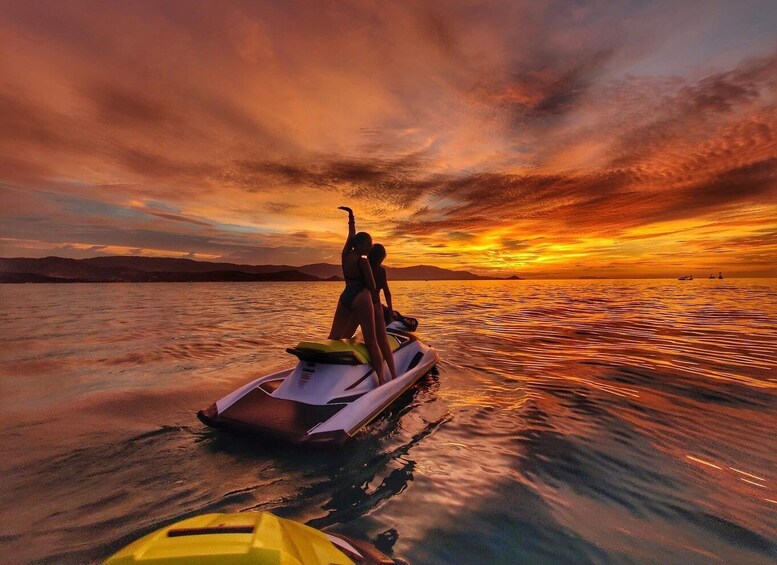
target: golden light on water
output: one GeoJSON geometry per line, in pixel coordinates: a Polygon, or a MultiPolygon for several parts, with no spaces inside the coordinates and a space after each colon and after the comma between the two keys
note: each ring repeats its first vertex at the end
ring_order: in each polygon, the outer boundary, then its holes
{"type": "Polygon", "coordinates": [[[706,461],[700,458],[689,455],[686,455],[687,458],[697,463],[720,470],[724,470],[719,466],[714,464],[708,461],[706,461]]]}
{"type": "Polygon", "coordinates": [[[765,482],[765,479],[762,478],[747,472],[731,467],[728,467],[732,470],[736,472],[744,475],[761,482],[765,482]]]}
{"type": "MultiPolygon", "coordinates": [[[[745,483],[756,487],[760,489],[768,489],[767,480],[751,473],[729,466],[725,468],[709,461],[703,459],[699,457],[686,454],[686,458],[694,462],[713,469],[726,473],[733,470],[734,474],[728,473],[721,478],[727,480],[735,479],[745,483]]],[[[767,502],[774,502],[772,499],[764,498],[767,502]]]]}
{"type": "Polygon", "coordinates": [[[747,564],[770,549],[775,499],[772,442],[775,351],[772,345],[776,281],[752,279],[685,285],[677,281],[392,281],[395,304],[420,318],[419,337],[440,353],[439,372],[427,378],[339,453],[311,453],[202,428],[194,412],[264,373],[293,364],[283,347],[327,331],[340,288],[338,284],[78,284],[1,286],[9,347],[1,348],[9,441],[20,456],[5,461],[10,502],[20,509],[8,522],[10,548],[26,562],[59,557],[66,543],[80,562],[95,561],[115,548],[116,539],[140,536],[170,517],[228,504],[236,511],[257,508],[277,511],[302,522],[364,528],[376,535],[391,529],[399,535],[393,554],[410,562],[479,562],[489,546],[498,550],[490,562],[555,561],[589,555],[609,561],[649,558],[668,563],[714,559],[747,564]],[[41,515],[54,535],[39,538],[41,515]],[[450,552],[454,538],[465,543],[450,552]],[[163,501],[149,510],[148,499],[163,501]]]}

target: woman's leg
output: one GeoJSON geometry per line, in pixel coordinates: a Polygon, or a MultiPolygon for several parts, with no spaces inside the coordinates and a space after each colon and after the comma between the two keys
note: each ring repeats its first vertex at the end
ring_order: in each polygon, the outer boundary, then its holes
{"type": "Polygon", "coordinates": [[[376,337],[383,356],[388,366],[392,379],[397,378],[397,375],[394,363],[393,354],[388,339],[382,304],[378,303],[373,303],[374,312],[376,337]]]}
{"type": "Polygon", "coordinates": [[[351,312],[351,316],[345,324],[343,331],[343,339],[351,339],[356,332],[359,328],[359,320],[353,312],[351,312]]]}
{"type": "Polygon", "coordinates": [[[341,339],[343,338],[342,334],[352,315],[351,311],[346,308],[339,300],[333,320],[328,339],[341,339]]]}
{"type": "Polygon", "coordinates": [[[371,365],[376,374],[380,386],[384,384],[383,367],[383,361],[377,341],[375,330],[374,310],[372,304],[372,296],[370,292],[365,289],[353,300],[353,308],[361,326],[365,343],[369,351],[371,359],[371,365]]]}

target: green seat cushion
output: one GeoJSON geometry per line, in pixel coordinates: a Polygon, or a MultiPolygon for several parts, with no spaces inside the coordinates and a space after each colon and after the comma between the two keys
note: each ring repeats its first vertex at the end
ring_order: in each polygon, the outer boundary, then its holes
{"type": "MultiPolygon", "coordinates": [[[[327,340],[305,341],[300,342],[295,348],[299,350],[307,350],[318,351],[324,353],[346,353],[351,352],[363,364],[369,363],[370,357],[368,349],[363,342],[352,339],[342,339],[340,340],[327,340]]],[[[388,342],[393,352],[399,347],[399,340],[392,335],[388,335],[388,342]]]]}

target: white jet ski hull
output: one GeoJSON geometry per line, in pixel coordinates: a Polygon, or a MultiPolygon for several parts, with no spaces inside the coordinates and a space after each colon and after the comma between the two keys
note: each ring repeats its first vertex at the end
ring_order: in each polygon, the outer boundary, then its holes
{"type": "MultiPolygon", "coordinates": [[[[420,342],[412,333],[390,328],[389,333],[400,342],[393,354],[398,377],[379,386],[370,365],[356,362],[331,362],[326,356],[291,350],[301,358],[295,367],[258,378],[219,400],[208,408],[199,412],[198,416],[207,426],[222,427],[272,436],[298,443],[345,443],[437,365],[439,357],[435,349],[420,342]]],[[[384,375],[390,374],[384,362],[384,375]]]]}

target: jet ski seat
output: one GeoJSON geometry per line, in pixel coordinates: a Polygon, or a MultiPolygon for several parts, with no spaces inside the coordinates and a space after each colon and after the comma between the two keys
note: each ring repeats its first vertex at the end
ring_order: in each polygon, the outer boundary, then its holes
{"type": "MultiPolygon", "coordinates": [[[[343,339],[339,340],[329,340],[307,341],[300,342],[296,347],[285,350],[303,361],[336,364],[367,364],[371,361],[368,349],[363,342],[352,339],[343,339]]],[[[395,336],[388,334],[388,341],[392,351],[396,351],[401,343],[395,336]]]]}

